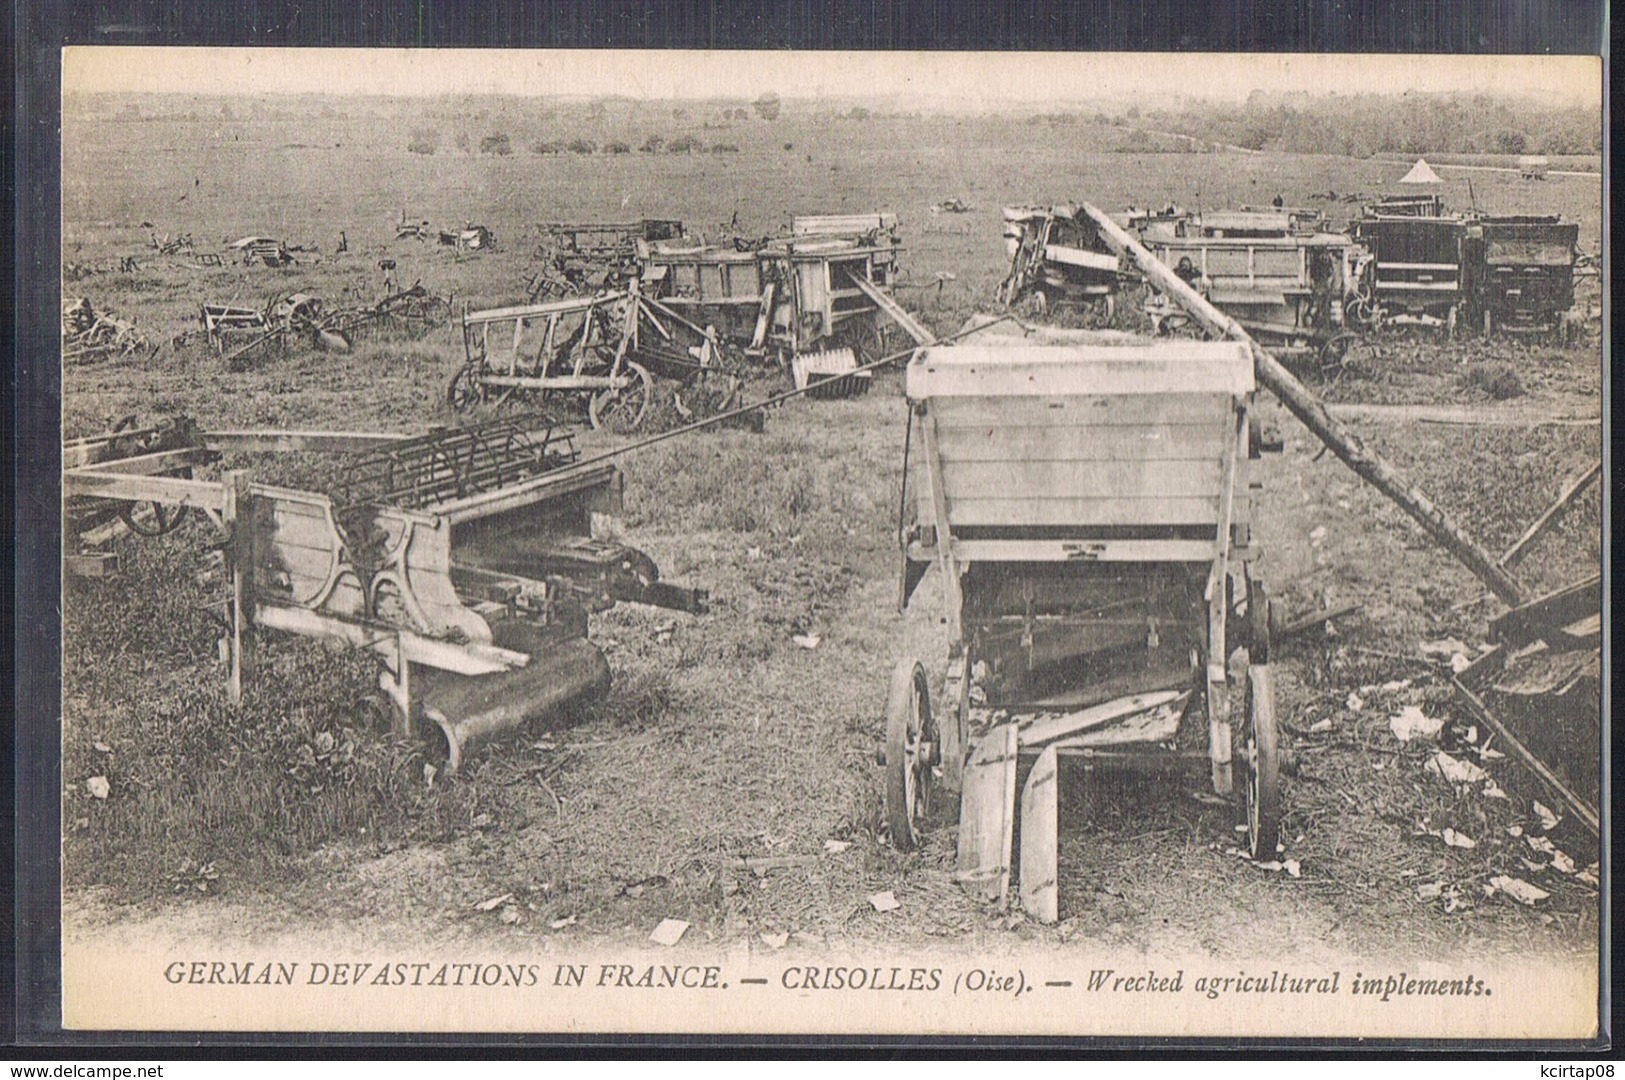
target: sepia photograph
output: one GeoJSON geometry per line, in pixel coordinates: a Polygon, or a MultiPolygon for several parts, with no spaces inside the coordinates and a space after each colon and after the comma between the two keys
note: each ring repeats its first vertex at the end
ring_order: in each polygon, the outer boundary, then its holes
{"type": "Polygon", "coordinates": [[[69,1031],[556,1033],[1594,1040],[1604,1031],[1606,747],[1604,66],[1599,56],[604,51],[69,46],[61,59],[61,1024],[69,1031]]]}

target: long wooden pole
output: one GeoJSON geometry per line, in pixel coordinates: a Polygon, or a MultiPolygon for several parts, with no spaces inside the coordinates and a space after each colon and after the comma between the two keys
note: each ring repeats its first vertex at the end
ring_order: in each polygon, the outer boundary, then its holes
{"type": "Polygon", "coordinates": [[[1591,466],[1586,472],[1574,480],[1565,488],[1556,501],[1498,560],[1498,565],[1509,568],[1520,559],[1534,541],[1565,514],[1579,493],[1601,474],[1601,461],[1591,466]]]}
{"type": "Polygon", "coordinates": [[[1297,418],[1358,475],[1394,501],[1508,605],[1517,607],[1526,600],[1525,590],[1497,563],[1497,559],[1469,536],[1424,493],[1332,417],[1317,397],[1256,342],[1240,324],[1217,309],[1101,210],[1085,203],[1083,207],[1103,237],[1119,256],[1129,259],[1152,284],[1167,294],[1210,333],[1247,344],[1254,358],[1256,378],[1297,418]]]}

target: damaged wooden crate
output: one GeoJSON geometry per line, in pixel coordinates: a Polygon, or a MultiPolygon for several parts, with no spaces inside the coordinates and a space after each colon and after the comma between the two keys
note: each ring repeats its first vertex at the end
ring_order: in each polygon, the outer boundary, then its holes
{"type": "Polygon", "coordinates": [[[918,843],[932,787],[960,790],[958,877],[973,894],[1003,906],[1015,874],[1023,907],[1041,921],[1057,918],[1056,821],[1060,758],[1081,758],[1088,766],[1206,767],[1215,793],[1240,796],[1252,856],[1272,860],[1279,840],[1279,755],[1269,654],[1268,599],[1251,565],[1249,460],[1264,451],[1249,421],[1254,386],[1251,356],[1240,344],[1140,341],[1126,345],[938,346],[919,350],[905,371],[910,406],[916,519],[904,528],[903,604],[932,565],[941,573],[950,641],[944,690],[935,710],[925,666],[906,658],[894,670],[886,711],[886,813],[892,844],[907,850],[918,843]],[[1020,796],[1021,862],[1014,862],[1019,763],[1036,758],[1020,796]]]}

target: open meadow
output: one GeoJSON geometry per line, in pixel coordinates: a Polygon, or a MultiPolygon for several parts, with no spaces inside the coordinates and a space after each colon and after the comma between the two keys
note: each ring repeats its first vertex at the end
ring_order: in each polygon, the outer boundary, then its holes
{"type": "MultiPolygon", "coordinates": [[[[479,747],[458,777],[425,784],[423,747],[393,743],[362,706],[375,674],[364,655],[268,634],[242,707],[229,705],[198,571],[214,535],[197,522],[159,540],[121,539],[122,577],[64,583],[63,841],[67,918],[91,936],[138,924],[198,931],[519,943],[643,939],[666,916],[721,944],[796,933],[792,948],[827,942],[1103,942],[1113,947],[1248,955],[1285,939],[1306,956],[1451,954],[1494,946],[1581,956],[1595,953],[1596,880],[1523,868],[1535,783],[1507,759],[1487,764],[1507,799],[1464,794],[1423,771],[1431,748],[1394,739],[1388,721],[1408,705],[1449,718],[1457,741],[1470,722],[1420,643],[1452,638],[1476,648],[1501,604],[1264,394],[1285,452],[1262,463],[1255,523],[1273,593],[1290,616],[1348,604],[1357,611],[1282,648],[1279,709],[1299,766],[1286,783],[1284,841],[1302,876],[1265,871],[1233,854],[1235,810],[1197,798],[1204,777],[1158,782],[1101,773],[1063,786],[1059,926],[988,915],[953,883],[953,820],[936,820],[921,850],[902,855],[880,831],[882,708],[892,664],[912,653],[940,678],[946,648],[937,571],[899,615],[897,519],[905,409],[895,372],[855,400],[789,402],[768,412],[764,432],[701,431],[625,456],[625,539],[653,556],[667,580],[710,590],[711,613],[696,617],[626,603],[592,620],[616,681],[566,722],[479,747]],[[1488,879],[1528,876],[1552,894],[1539,908],[1484,893],[1488,879]],[[881,913],[865,899],[886,889],[902,907],[881,913]],[[1440,842],[1446,828],[1476,839],[1471,849],[1440,842]]],[[[290,349],[229,370],[196,332],[203,301],[260,306],[288,291],[354,301],[381,295],[380,259],[395,260],[398,279],[479,307],[520,301],[540,222],[679,218],[707,236],[778,234],[795,214],[894,211],[904,243],[902,303],[941,335],[988,310],[1006,270],[1000,207],[1084,199],[1102,207],[1316,205],[1345,220],[1405,171],[1394,161],[1260,153],[1143,152],[1148,141],[1109,123],[1048,126],[999,116],[848,119],[803,109],[709,128],[620,102],[607,118],[426,115],[384,102],[344,115],[225,116],[217,106],[177,119],[156,98],[136,115],[64,116],[63,262],[101,270],[132,254],[141,265],[68,279],[63,291],[134,320],[158,352],[64,367],[63,436],[100,432],[120,417],[186,413],[203,427],[421,431],[450,421],[444,387],[464,358],[454,325],[412,342],[370,341],[345,354],[290,349]],[[151,248],[150,235],[190,234],[199,252],[256,234],[308,248],[290,268],[184,266],[151,248]],[[536,153],[540,140],[644,141],[689,132],[736,152],[536,153]],[[437,226],[488,225],[499,248],[470,254],[392,236],[401,216],[437,226]],[[406,149],[420,127],[443,133],[433,155],[406,149]],[[478,153],[481,138],[509,133],[511,154],[478,153]],[[953,197],[970,211],[932,214],[930,205],[953,197]]],[[[1505,549],[1602,449],[1600,327],[1574,343],[1410,337],[1389,343],[1385,370],[1352,372],[1324,391],[1352,426],[1493,552],[1505,549]],[[1485,371],[1511,369],[1517,390],[1496,394],[1485,371]]],[[[1601,247],[1600,179],[1441,169],[1445,202],[1500,213],[1560,213],[1579,223],[1583,251],[1601,247]]],[[[1518,571],[1537,593],[1599,569],[1602,501],[1595,485],[1518,571]]],[[[1535,722],[1571,780],[1597,797],[1595,701],[1535,722]]],[[[1594,840],[1566,821],[1549,835],[1582,868],[1598,860],[1594,840]]],[[[320,483],[321,461],[259,465],[276,483],[320,483]]],[[[753,399],[785,387],[781,371],[753,376],[753,399]]],[[[584,430],[582,449],[607,449],[628,439],[584,430]]]]}

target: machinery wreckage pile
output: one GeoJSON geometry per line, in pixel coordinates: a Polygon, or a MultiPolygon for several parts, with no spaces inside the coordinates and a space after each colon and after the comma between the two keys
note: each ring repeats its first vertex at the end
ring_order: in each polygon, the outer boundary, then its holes
{"type": "MultiPolygon", "coordinates": [[[[440,731],[454,770],[470,745],[605,688],[609,666],[587,638],[587,614],[626,600],[703,613],[705,593],[664,583],[651,559],[594,528],[619,507],[622,479],[613,457],[798,395],[850,390],[902,355],[910,418],[902,471],[918,510],[900,523],[904,604],[931,565],[940,568],[951,638],[943,683],[910,658],[894,671],[886,703],[884,818],[894,846],[917,844],[933,788],[959,792],[958,877],[971,892],[1003,907],[1013,898],[1041,922],[1058,918],[1058,759],[1076,755],[1092,765],[1206,766],[1214,794],[1239,802],[1253,860],[1278,858],[1284,762],[1270,663],[1280,622],[1251,566],[1248,461],[1281,447],[1251,407],[1261,385],[1350,468],[1402,508],[1511,609],[1491,626],[1501,643],[1455,674],[1458,698],[1574,819],[1597,831],[1598,811],[1504,725],[1484,701],[1486,685],[1570,686],[1594,666],[1600,639],[1600,577],[1533,598],[1508,570],[1592,478],[1580,477],[1507,554],[1496,559],[1332,415],[1274,354],[1327,347],[1348,326],[1387,318],[1384,251],[1288,213],[1209,215],[1195,225],[1165,215],[1118,220],[1086,205],[1005,214],[1013,268],[1003,295],[1096,305],[1109,324],[1118,284],[1133,275],[1146,283],[1159,331],[1178,321],[1214,340],[1061,330],[1012,337],[984,321],[939,340],[892,298],[896,224],[882,215],[797,220],[792,236],[757,244],[703,245],[674,222],[548,226],[551,300],[462,314],[465,357],[446,393],[454,408],[537,405],[550,393],[586,394],[593,425],[632,431],[647,412],[654,373],[706,391],[708,415],[682,428],[583,459],[566,428],[531,410],[406,437],[373,433],[203,432],[184,419],[66,443],[64,485],[76,572],[111,572],[110,532],[166,533],[190,512],[204,513],[223,535],[222,647],[232,697],[241,695],[258,629],[329,638],[376,655],[398,732],[440,731]],[[315,451],[349,455],[345,478],[330,493],[257,485],[242,471],[196,479],[222,452],[315,451]],[[740,408],[728,355],[778,358],[796,374],[796,390],[740,408]],[[892,351],[884,333],[895,325],[909,344],[892,351]],[[1018,793],[1018,761],[1032,762],[1018,793]]],[[[211,340],[284,334],[344,335],[352,327],[297,294],[267,312],[204,309],[211,340]]]]}
{"type": "MultiPolygon", "coordinates": [[[[1503,216],[1449,211],[1437,194],[1387,196],[1367,204],[1345,232],[1333,231],[1323,211],[1280,206],[1194,213],[1172,206],[1156,212],[1131,210],[1113,218],[1204,297],[1285,357],[1310,356],[1330,375],[1352,362],[1385,327],[1430,326],[1452,336],[1470,326],[1485,335],[1573,331],[1574,277],[1585,272],[1578,248],[1578,226],[1554,216],[1503,216]]],[[[1093,220],[1076,205],[1017,206],[1004,208],[1006,249],[1012,263],[1001,294],[1007,305],[1028,297],[1041,311],[1060,303],[1079,310],[1086,325],[1111,326],[1124,285],[1144,275],[1123,267],[1093,220]]],[[[1196,326],[1195,321],[1160,289],[1146,291],[1143,314],[1158,335],[1196,326]]]]}

